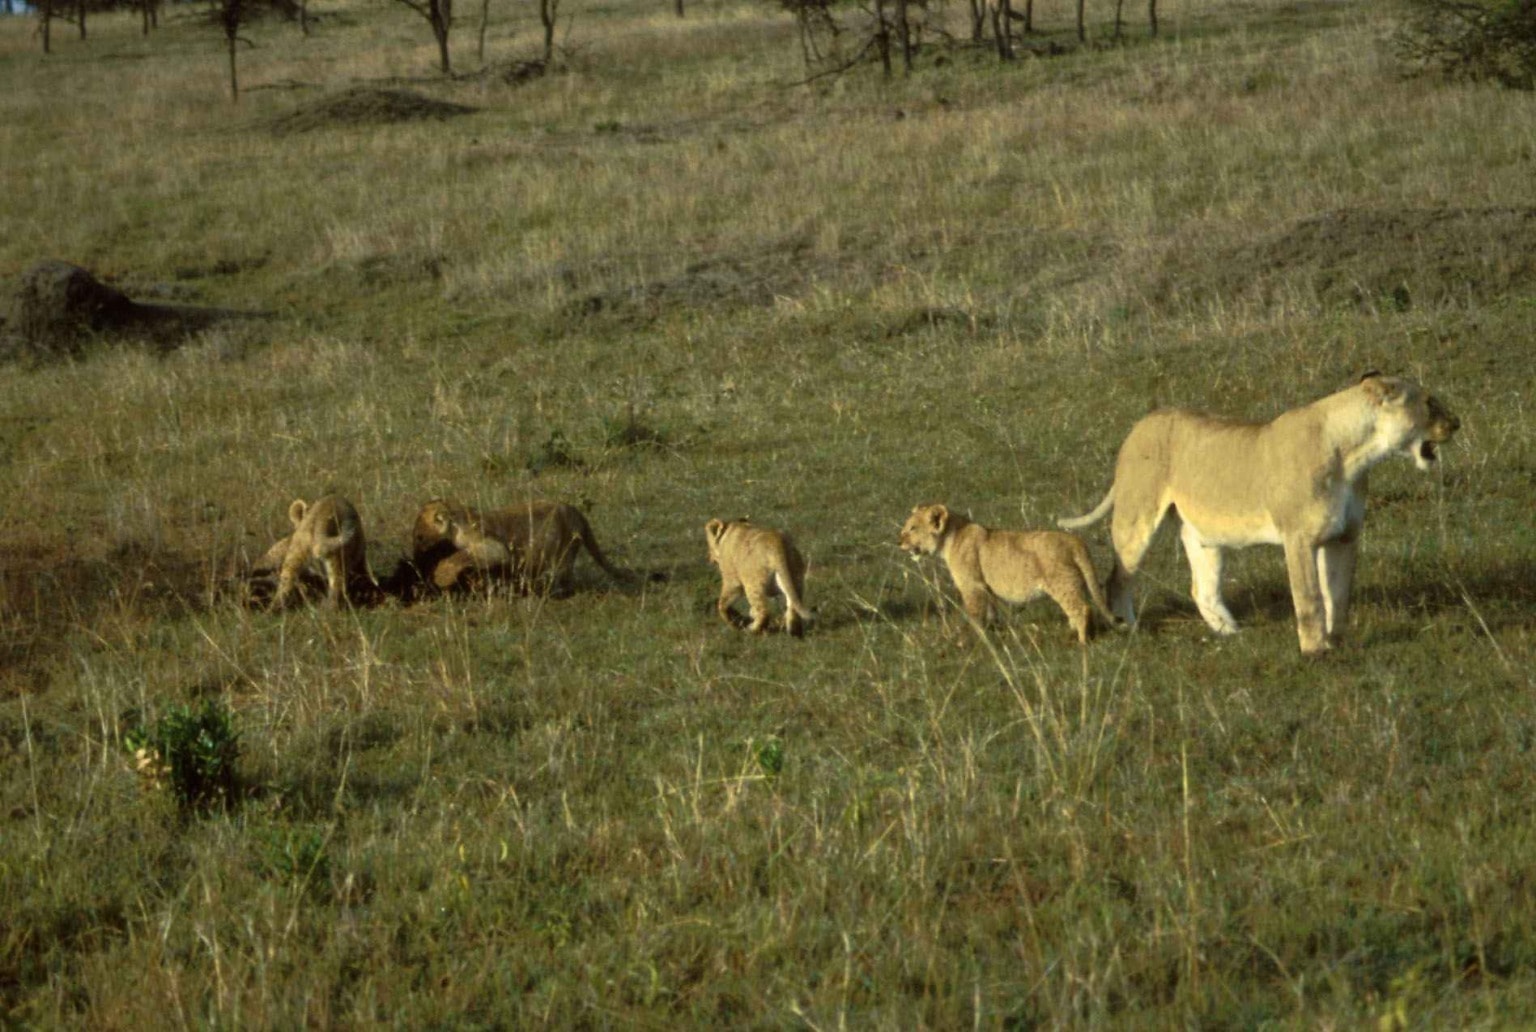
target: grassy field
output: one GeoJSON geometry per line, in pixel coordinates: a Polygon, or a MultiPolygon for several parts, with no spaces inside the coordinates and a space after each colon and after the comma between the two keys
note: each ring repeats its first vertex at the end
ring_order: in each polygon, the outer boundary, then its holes
{"type": "MultiPolygon", "coordinates": [[[[1163,33],[1076,48],[1068,4],[1038,4],[1041,29],[1065,51],[1002,65],[986,46],[925,48],[913,75],[883,82],[875,66],[807,85],[793,22],[769,5],[702,2],[686,14],[622,1],[570,7],[562,67],[526,82],[502,73],[538,50],[532,9],[495,7],[482,71],[469,12],[454,35],[460,78],[441,80],[426,23],[400,6],[320,3],[314,36],[277,23],[252,26],[234,106],[216,33],[179,9],[146,39],[131,16],[101,16],[42,56],[29,19],[0,20],[0,277],[52,256],[80,263],[137,297],[261,311],[162,354],[103,342],[74,363],[7,367],[0,387],[0,967],[0,1023],[41,1027],[1338,1027],[1529,1027],[1536,1019],[1536,451],[1531,422],[1536,324],[1536,99],[1507,91],[1402,79],[1388,49],[1394,8],[1365,0],[1163,0],[1163,33]],[[1174,534],[1165,531],[1141,582],[1142,624],[1081,647],[1048,601],[1020,608],[977,645],[940,569],[904,560],[895,535],[913,504],[940,500],[994,526],[1037,527],[1092,507],[1129,425],[1161,403],[1262,418],[1333,391],[1373,367],[1421,378],[1465,423],[1435,474],[1392,461],[1375,472],[1350,644],[1321,662],[1300,658],[1280,551],[1255,548],[1230,562],[1228,599],[1245,632],[1214,641],[1194,610],[1174,534]],[[582,504],[612,558],[669,579],[618,589],[585,562],[574,598],[453,598],[353,611],[252,612],[226,591],[231,575],[285,531],[287,502],[335,489],[358,504],[381,575],[404,553],[413,512],[434,495],[492,505],[540,495],[582,504]],[[702,524],[743,515],[790,530],[810,558],[808,637],[748,637],[718,622],[702,524]],[[238,792],[224,810],[186,812],[134,774],[123,740],[135,725],[213,699],[239,733],[238,792]],[[406,120],[407,108],[327,105],[361,85],[474,107],[459,118],[406,120]]],[[[1107,533],[1088,538],[1107,573],[1107,533]]]]}

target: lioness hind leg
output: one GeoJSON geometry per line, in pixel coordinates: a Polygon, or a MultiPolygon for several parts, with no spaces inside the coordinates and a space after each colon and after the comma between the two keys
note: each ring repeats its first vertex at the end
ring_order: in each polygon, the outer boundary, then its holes
{"type": "Polygon", "coordinates": [[[1185,548],[1191,571],[1191,594],[1204,620],[1213,631],[1221,635],[1230,635],[1238,632],[1238,625],[1221,598],[1221,580],[1223,565],[1223,554],[1220,548],[1207,545],[1192,525],[1185,523],[1181,529],[1180,536],[1185,548]]]}
{"type": "Polygon", "coordinates": [[[1136,621],[1133,592],[1136,573],[1166,515],[1168,507],[1152,508],[1142,515],[1132,511],[1135,506],[1117,499],[1111,533],[1116,559],[1115,567],[1106,585],[1110,611],[1127,625],[1133,625],[1136,621]]]}

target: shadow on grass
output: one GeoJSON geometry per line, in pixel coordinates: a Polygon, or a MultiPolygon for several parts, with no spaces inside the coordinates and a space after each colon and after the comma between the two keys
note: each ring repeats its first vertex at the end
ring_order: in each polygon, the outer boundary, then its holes
{"type": "MultiPolygon", "coordinates": [[[[1352,600],[1353,605],[1415,611],[1431,617],[1471,611],[1492,630],[1529,623],[1529,607],[1536,603],[1536,560],[1518,558],[1482,568],[1466,578],[1428,569],[1363,586],[1357,584],[1352,600]]],[[[1256,583],[1224,585],[1224,598],[1240,625],[1263,621],[1286,622],[1294,620],[1294,608],[1289,585],[1284,579],[1267,579],[1256,583]]],[[[1139,621],[1150,628],[1169,620],[1201,619],[1191,598],[1169,590],[1161,590],[1140,599],[1139,621]]]]}

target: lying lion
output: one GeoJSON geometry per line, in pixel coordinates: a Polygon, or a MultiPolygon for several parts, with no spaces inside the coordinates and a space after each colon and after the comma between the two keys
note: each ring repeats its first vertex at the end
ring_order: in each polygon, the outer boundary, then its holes
{"type": "Polygon", "coordinates": [[[583,513],[572,505],[538,499],[499,509],[484,511],[439,499],[427,502],[418,513],[412,533],[412,561],[422,576],[443,591],[465,585],[471,574],[511,583],[518,592],[562,596],[571,593],[575,560],[582,549],[614,580],[627,584],[632,575],[613,566],[604,555],[583,513]]]}
{"type": "Polygon", "coordinates": [[[1117,560],[1107,588],[1113,611],[1130,623],[1135,617],[1130,588],[1146,551],[1170,509],[1177,512],[1192,574],[1192,594],[1203,618],[1218,635],[1234,634],[1238,626],[1221,598],[1222,549],[1274,543],[1284,547],[1302,653],[1316,654],[1328,649],[1345,625],[1365,508],[1367,470],[1385,458],[1401,454],[1426,471],[1438,460],[1437,446],[1458,431],[1461,421],[1416,382],[1371,372],[1353,386],[1264,423],[1242,423],[1180,410],[1157,410],[1134,425],[1120,449],[1113,484],[1099,505],[1084,517],[1060,520],[1061,527],[1074,531],[1098,521],[1113,509],[1112,537],[1117,560]]]}
{"type": "Polygon", "coordinates": [[[942,556],[967,612],[978,624],[985,625],[991,613],[993,597],[1014,604],[1048,596],[1063,610],[1082,644],[1088,643],[1095,610],[1106,625],[1114,625],[1085,544],[1075,535],[1059,531],[1021,531],[991,530],[939,504],[915,506],[900,533],[899,546],[916,560],[928,555],[942,556]]]}

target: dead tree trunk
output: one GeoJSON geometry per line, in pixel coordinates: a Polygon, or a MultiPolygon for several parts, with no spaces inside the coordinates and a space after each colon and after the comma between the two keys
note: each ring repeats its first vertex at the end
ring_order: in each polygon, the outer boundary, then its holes
{"type": "Polygon", "coordinates": [[[994,34],[1000,60],[1007,61],[1014,60],[1015,54],[1012,39],[1012,28],[1013,14],[1010,0],[995,0],[992,12],[994,34]]]}
{"type": "Polygon", "coordinates": [[[553,53],[554,37],[558,16],[559,0],[539,0],[540,19],[543,29],[544,42],[543,53],[544,66],[547,71],[553,67],[553,53]]]}
{"type": "Polygon", "coordinates": [[[891,56],[891,46],[889,24],[885,14],[885,0],[876,0],[875,7],[876,18],[875,37],[877,48],[880,56],[884,78],[890,78],[892,73],[891,56]]]}
{"type": "Polygon", "coordinates": [[[51,22],[54,16],[53,5],[53,0],[41,0],[38,7],[39,27],[38,32],[41,37],[42,50],[45,55],[51,53],[51,22]]]}

